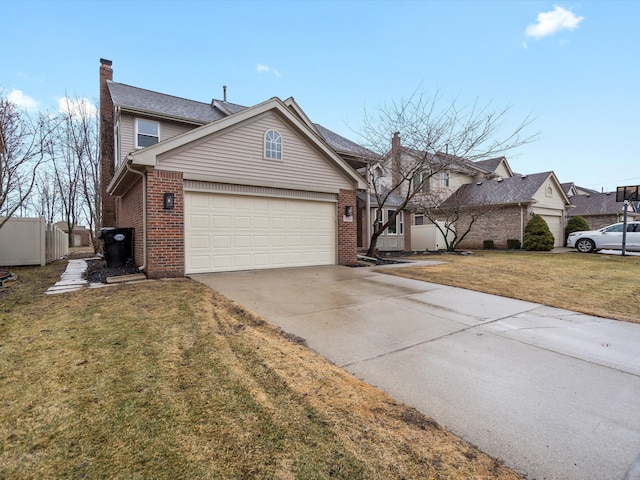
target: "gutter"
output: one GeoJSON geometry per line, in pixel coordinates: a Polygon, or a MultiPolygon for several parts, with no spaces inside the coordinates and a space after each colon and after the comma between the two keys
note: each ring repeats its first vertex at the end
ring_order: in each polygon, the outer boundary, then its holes
{"type": "Polygon", "coordinates": [[[147,252],[147,231],[146,227],[147,219],[147,183],[146,176],[144,172],[140,172],[131,168],[127,158],[125,161],[125,166],[128,171],[141,176],[142,178],[143,202],[143,206],[142,210],[143,214],[142,224],[143,234],[143,264],[137,269],[140,271],[144,271],[146,268],[147,252]]]}

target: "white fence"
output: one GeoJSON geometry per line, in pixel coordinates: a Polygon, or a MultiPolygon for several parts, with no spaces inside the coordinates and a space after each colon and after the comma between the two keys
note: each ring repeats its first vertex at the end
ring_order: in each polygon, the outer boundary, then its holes
{"type": "Polygon", "coordinates": [[[47,224],[44,217],[39,218],[10,218],[0,230],[0,266],[36,265],[44,266],[68,253],[68,238],[66,233],[51,224],[47,224]]]}
{"type": "MultiPolygon", "coordinates": [[[[438,227],[434,224],[429,224],[425,225],[411,225],[411,249],[414,251],[429,251],[446,250],[446,245],[445,238],[438,227]]],[[[445,222],[437,222],[445,232],[445,222]]],[[[449,239],[453,237],[452,233],[448,232],[449,239]]]]}

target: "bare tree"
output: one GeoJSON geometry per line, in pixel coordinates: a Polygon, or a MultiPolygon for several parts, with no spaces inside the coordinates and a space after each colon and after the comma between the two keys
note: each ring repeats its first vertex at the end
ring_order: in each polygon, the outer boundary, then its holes
{"type": "Polygon", "coordinates": [[[448,191],[440,190],[427,195],[421,196],[414,206],[415,210],[423,214],[430,222],[434,224],[444,238],[446,250],[450,252],[455,251],[457,247],[468,235],[478,220],[500,210],[503,206],[492,204],[486,198],[479,202],[477,201],[472,205],[468,205],[456,192],[450,196],[448,191]]]}
{"type": "Polygon", "coordinates": [[[38,122],[34,124],[27,114],[6,98],[0,93],[0,216],[0,229],[7,222],[10,217],[24,209],[35,185],[38,168],[44,162],[43,145],[49,135],[49,129],[43,128],[42,115],[38,122]]]}
{"type": "Polygon", "coordinates": [[[56,120],[57,124],[56,132],[51,142],[47,143],[47,151],[52,161],[57,195],[68,230],[69,246],[73,246],[73,232],[81,215],[85,214],[93,236],[99,225],[100,198],[99,175],[97,110],[94,105],[82,98],[71,99],[67,95],[62,102],[60,111],[56,120]]]}
{"type": "Polygon", "coordinates": [[[532,121],[528,116],[508,134],[499,136],[502,125],[511,107],[490,111],[490,105],[475,104],[459,107],[456,101],[444,102],[439,93],[430,98],[416,92],[411,97],[378,108],[373,114],[365,113],[361,135],[367,148],[377,154],[377,161],[370,163],[369,171],[370,187],[376,203],[376,218],[374,222],[368,255],[376,256],[378,238],[390,225],[395,224],[397,215],[409,206],[415,196],[419,194],[434,175],[448,170],[461,162],[476,161],[495,157],[532,141],[538,134],[524,136],[525,131],[532,121]],[[397,143],[389,151],[389,140],[393,137],[397,143]],[[383,208],[390,212],[385,222],[383,208]],[[402,148],[398,147],[402,135],[402,148]]]}
{"type": "Polygon", "coordinates": [[[57,193],[54,176],[51,169],[43,168],[38,173],[31,202],[31,208],[37,215],[45,217],[48,223],[53,223],[55,219],[60,213],[60,208],[57,199],[57,193]]]}

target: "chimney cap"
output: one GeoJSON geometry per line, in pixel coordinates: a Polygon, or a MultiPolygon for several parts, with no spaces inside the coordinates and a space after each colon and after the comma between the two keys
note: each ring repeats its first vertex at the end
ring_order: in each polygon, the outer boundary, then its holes
{"type": "Polygon", "coordinates": [[[102,58],[100,58],[100,61],[102,65],[111,66],[113,62],[110,60],[102,58]]]}

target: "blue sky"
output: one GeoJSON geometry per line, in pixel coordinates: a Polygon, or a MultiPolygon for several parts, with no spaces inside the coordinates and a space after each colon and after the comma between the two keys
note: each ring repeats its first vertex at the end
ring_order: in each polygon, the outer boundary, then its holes
{"type": "Polygon", "coordinates": [[[292,95],[312,120],[356,141],[365,111],[411,95],[417,89],[465,104],[478,100],[498,111],[511,104],[505,125],[505,132],[531,114],[535,119],[528,132],[541,132],[538,140],[507,154],[512,169],[523,174],[554,170],[560,180],[599,190],[612,190],[619,185],[640,185],[639,155],[636,141],[640,136],[640,33],[640,2],[636,1],[323,1],[120,1],[1,1],[4,46],[0,66],[0,85],[11,99],[32,110],[54,110],[65,95],[97,99],[99,58],[112,59],[115,81],[204,102],[222,97],[222,84],[228,87],[228,101],[250,106],[275,96],[285,99],[292,95]]]}

